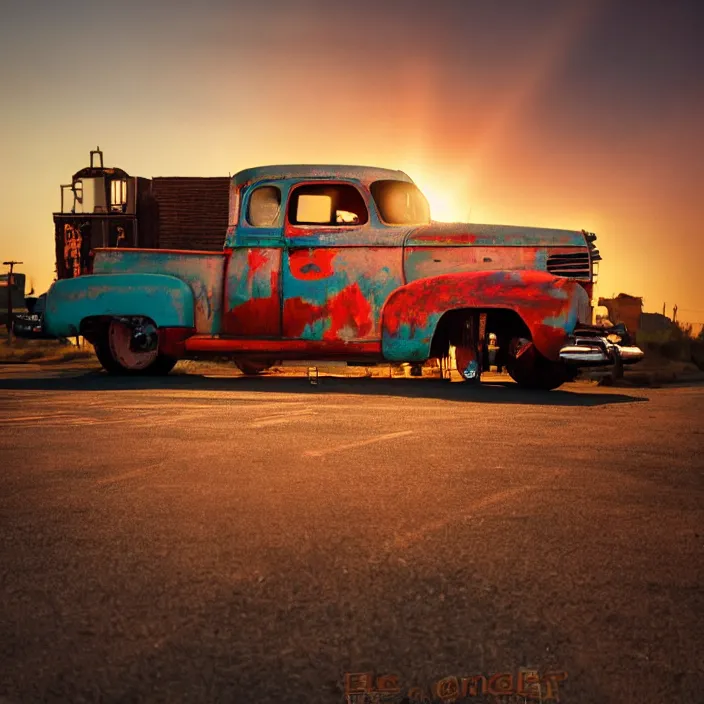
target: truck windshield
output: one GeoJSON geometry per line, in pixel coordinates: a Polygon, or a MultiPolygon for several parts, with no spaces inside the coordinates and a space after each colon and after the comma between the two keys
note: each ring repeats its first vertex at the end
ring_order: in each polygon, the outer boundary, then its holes
{"type": "Polygon", "coordinates": [[[387,180],[381,180],[371,184],[371,192],[380,214],[381,218],[386,224],[397,225],[426,224],[430,222],[430,211],[428,203],[425,197],[415,184],[403,181],[387,180]]]}

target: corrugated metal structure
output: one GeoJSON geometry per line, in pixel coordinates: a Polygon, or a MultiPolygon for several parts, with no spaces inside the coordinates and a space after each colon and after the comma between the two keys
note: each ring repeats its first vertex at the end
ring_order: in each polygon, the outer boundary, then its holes
{"type": "Polygon", "coordinates": [[[70,184],[61,186],[61,211],[54,213],[56,264],[57,279],[72,278],[89,272],[91,268],[91,250],[100,247],[133,247],[217,251],[222,250],[228,223],[230,177],[162,177],[154,178],[132,177],[122,169],[104,166],[102,152],[97,149],[90,152],[90,165],[74,174],[70,184]]]}

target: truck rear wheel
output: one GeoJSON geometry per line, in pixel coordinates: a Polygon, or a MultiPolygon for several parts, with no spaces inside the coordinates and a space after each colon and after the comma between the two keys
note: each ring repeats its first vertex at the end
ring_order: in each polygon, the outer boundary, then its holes
{"type": "Polygon", "coordinates": [[[101,329],[94,342],[96,356],[105,370],[111,375],[167,375],[175,365],[177,360],[159,353],[158,345],[150,349],[135,349],[133,342],[133,329],[127,324],[119,320],[112,320],[101,329]]]}
{"type": "Polygon", "coordinates": [[[531,341],[524,338],[514,338],[510,341],[506,367],[509,374],[518,385],[524,388],[540,390],[552,390],[573,379],[575,375],[568,366],[561,362],[553,362],[542,355],[535,347],[531,341]]]}

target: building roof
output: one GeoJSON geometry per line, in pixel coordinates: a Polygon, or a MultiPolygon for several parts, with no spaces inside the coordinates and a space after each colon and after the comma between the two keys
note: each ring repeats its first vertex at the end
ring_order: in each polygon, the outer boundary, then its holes
{"type": "Polygon", "coordinates": [[[300,165],[273,165],[256,167],[240,171],[232,177],[233,185],[240,186],[249,183],[262,180],[277,180],[293,178],[299,179],[353,179],[367,184],[379,180],[396,180],[408,182],[412,182],[411,178],[402,171],[368,166],[340,165],[300,165]]]}

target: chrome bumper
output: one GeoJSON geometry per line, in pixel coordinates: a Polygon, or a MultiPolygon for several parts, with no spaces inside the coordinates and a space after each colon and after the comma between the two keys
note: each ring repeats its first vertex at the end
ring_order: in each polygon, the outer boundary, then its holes
{"type": "Polygon", "coordinates": [[[570,339],[569,343],[561,348],[559,355],[561,360],[574,366],[582,367],[599,366],[605,366],[617,364],[632,364],[641,361],[645,353],[637,346],[620,344],[610,341],[607,336],[591,334],[583,336],[578,333],[570,339]]]}
{"type": "Polygon", "coordinates": [[[44,318],[43,314],[33,314],[29,315],[21,315],[13,316],[13,333],[17,338],[32,339],[56,339],[52,336],[45,332],[44,325],[44,318]]]}

